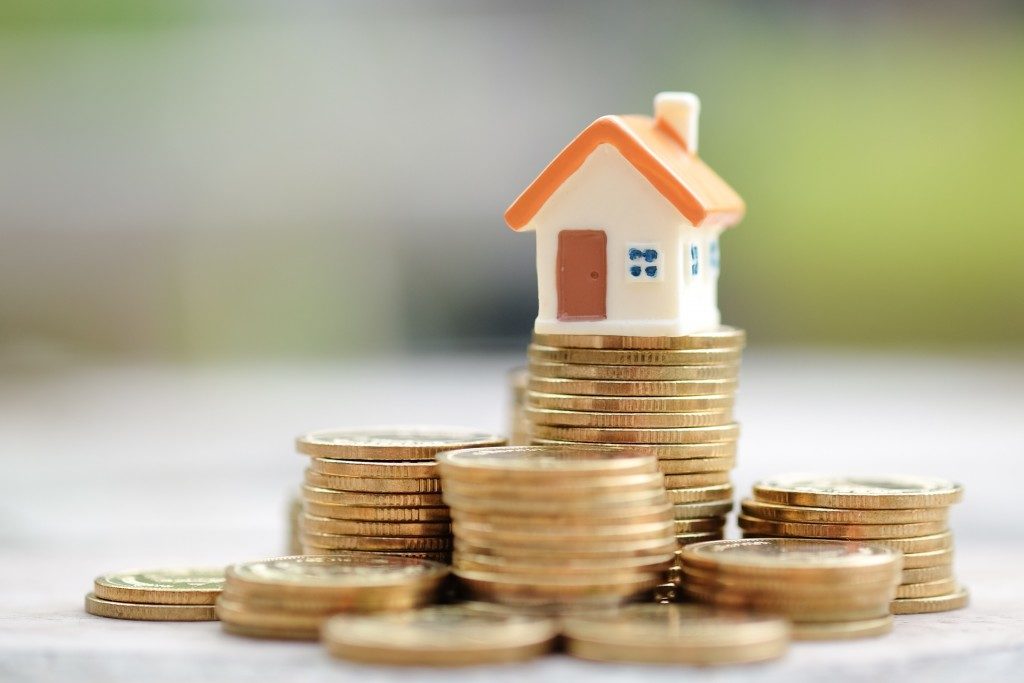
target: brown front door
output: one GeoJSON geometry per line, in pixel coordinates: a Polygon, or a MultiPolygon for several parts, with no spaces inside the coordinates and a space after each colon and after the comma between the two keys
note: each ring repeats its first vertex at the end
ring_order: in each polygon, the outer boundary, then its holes
{"type": "Polygon", "coordinates": [[[606,318],[606,233],[600,230],[562,230],[558,236],[557,270],[558,320],[569,321],[602,320],[606,318]]]}

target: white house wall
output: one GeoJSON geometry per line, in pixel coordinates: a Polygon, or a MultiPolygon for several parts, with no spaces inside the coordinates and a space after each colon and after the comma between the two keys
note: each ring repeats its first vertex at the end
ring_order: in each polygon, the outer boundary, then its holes
{"type": "Polygon", "coordinates": [[[716,327],[720,323],[716,302],[716,278],[705,267],[696,281],[688,278],[688,244],[697,240],[706,267],[709,243],[717,234],[717,228],[692,228],[672,205],[610,144],[598,146],[583,164],[548,200],[525,228],[536,232],[539,305],[535,330],[539,333],[618,334],[627,335],[679,335],[716,327]],[[596,229],[605,231],[607,238],[606,320],[597,321],[558,321],[557,314],[556,266],[559,232],[567,229],[596,229]],[[627,251],[631,244],[658,244],[661,255],[661,277],[655,281],[633,281],[627,277],[627,251]]]}

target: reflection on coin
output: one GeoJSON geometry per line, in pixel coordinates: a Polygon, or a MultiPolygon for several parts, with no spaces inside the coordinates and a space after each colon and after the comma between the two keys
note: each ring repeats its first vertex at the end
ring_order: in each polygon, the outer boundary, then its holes
{"type": "Polygon", "coordinates": [[[199,568],[166,568],[118,572],[100,576],[95,579],[94,596],[102,600],[139,603],[174,605],[212,605],[224,586],[224,569],[220,566],[199,568]]]}
{"type": "Polygon", "coordinates": [[[749,516],[772,521],[838,524],[884,524],[946,521],[949,511],[943,507],[907,509],[844,509],[785,505],[750,499],[745,499],[742,503],[743,513],[749,516]]]}
{"type": "Polygon", "coordinates": [[[789,641],[790,627],[786,620],[771,616],[757,616],[692,605],[655,605],[628,605],[615,612],[592,615],[576,614],[563,619],[563,629],[570,654],[600,661],[651,663],[675,663],[699,665],[744,663],[776,658],[784,653],[789,641]]]}
{"type": "Polygon", "coordinates": [[[947,506],[960,501],[963,487],[943,479],[902,475],[842,476],[803,474],[789,474],[770,478],[754,484],[754,491],[757,498],[764,501],[792,505],[862,509],[898,509],[947,506]]]}
{"type": "Polygon", "coordinates": [[[532,376],[529,381],[529,389],[534,391],[559,394],[606,396],[639,397],[717,395],[734,393],[738,384],[734,379],[725,380],[633,381],[572,379],[532,376]]]}
{"type": "Polygon", "coordinates": [[[349,552],[335,555],[281,557],[232,565],[226,573],[234,588],[271,588],[275,591],[289,591],[301,594],[312,594],[344,588],[360,588],[382,586],[401,586],[423,582],[438,581],[447,575],[448,568],[437,563],[411,558],[349,552]]]}
{"type": "Polygon", "coordinates": [[[534,424],[532,434],[537,438],[589,443],[645,444],[671,444],[676,445],[706,443],[738,439],[739,427],[735,422],[718,426],[695,427],[672,429],[625,429],[555,426],[534,424]]]}
{"type": "Polygon", "coordinates": [[[362,460],[431,460],[438,452],[452,449],[502,445],[506,440],[499,436],[461,428],[414,427],[401,428],[383,426],[360,429],[338,429],[314,431],[301,436],[296,441],[297,450],[301,453],[316,457],[362,460]]]}
{"type": "Polygon", "coordinates": [[[85,596],[85,611],[92,615],[110,618],[149,621],[208,621],[216,619],[213,605],[179,604],[147,604],[106,600],[96,597],[92,592],[85,596]]]}
{"type": "Polygon", "coordinates": [[[727,326],[721,326],[715,330],[693,333],[682,336],[635,336],[556,334],[546,334],[534,333],[533,342],[538,345],[573,348],[610,349],[647,349],[654,350],[691,349],[742,348],[745,343],[745,334],[743,330],[727,326]]]}
{"type": "Polygon", "coordinates": [[[575,446],[533,446],[482,448],[449,451],[438,454],[437,459],[442,471],[453,476],[461,476],[506,482],[510,476],[518,480],[523,475],[537,474],[548,482],[561,473],[572,476],[596,475],[601,476],[656,473],[658,469],[654,456],[639,449],[625,447],[575,446]]]}
{"type": "Polygon", "coordinates": [[[406,613],[359,616],[342,614],[331,618],[323,627],[322,638],[330,653],[341,658],[362,662],[383,664],[449,666],[521,661],[546,653],[552,649],[557,633],[556,623],[548,618],[507,611],[470,609],[457,605],[431,607],[406,613]]]}

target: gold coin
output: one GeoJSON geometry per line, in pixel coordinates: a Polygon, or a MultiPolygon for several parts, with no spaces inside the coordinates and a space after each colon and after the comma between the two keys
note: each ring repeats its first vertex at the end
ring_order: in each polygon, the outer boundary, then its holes
{"type": "Polygon", "coordinates": [[[883,524],[943,521],[947,520],[947,508],[928,508],[895,510],[879,509],[862,510],[796,506],[768,503],[748,498],[742,501],[742,509],[745,515],[765,520],[776,521],[839,524],[883,524]]]}
{"type": "Polygon", "coordinates": [[[448,574],[450,569],[438,563],[412,558],[366,553],[348,552],[328,555],[281,557],[232,565],[226,570],[227,584],[233,591],[248,594],[268,594],[316,598],[354,590],[361,591],[376,588],[388,589],[411,586],[428,587],[438,585],[448,574]]]}
{"type": "Polygon", "coordinates": [[[455,570],[460,583],[473,598],[516,604],[531,604],[574,601],[603,601],[615,602],[640,595],[662,582],[658,573],[640,573],[616,579],[611,577],[583,580],[578,577],[553,577],[547,580],[536,577],[474,571],[463,571],[455,570]]]}
{"type": "Polygon", "coordinates": [[[402,478],[396,479],[353,477],[326,475],[307,469],[304,476],[305,483],[311,487],[337,490],[382,493],[438,493],[441,489],[441,483],[439,478],[428,478],[424,479],[402,478]]]}
{"type": "Polygon", "coordinates": [[[962,499],[963,490],[959,485],[943,479],[897,475],[859,476],[831,476],[793,474],[773,477],[754,484],[754,495],[762,501],[793,505],[818,507],[864,509],[896,509],[938,507],[948,506],[962,499]]]}
{"type": "Polygon", "coordinates": [[[451,540],[450,536],[436,537],[395,537],[373,536],[356,536],[322,533],[314,533],[303,531],[302,540],[304,546],[315,548],[334,550],[371,551],[437,552],[451,549],[451,540]]]}
{"type": "Polygon", "coordinates": [[[535,425],[571,426],[620,429],[649,428],[683,428],[713,426],[726,424],[732,422],[732,410],[727,409],[680,413],[667,413],[663,412],[639,413],[593,412],[545,409],[528,406],[525,410],[526,417],[535,425]]]}
{"type": "Polygon", "coordinates": [[[116,602],[174,605],[212,605],[224,587],[224,567],[204,567],[200,568],[166,568],[118,572],[100,576],[95,579],[93,596],[97,599],[116,602]]]}
{"type": "Polygon", "coordinates": [[[953,559],[953,550],[948,548],[944,549],[915,553],[904,553],[903,558],[903,570],[937,566],[950,566],[953,559]]]}
{"type": "Polygon", "coordinates": [[[679,548],[690,544],[721,540],[723,537],[723,530],[716,531],[677,533],[675,537],[679,548]]]}
{"type": "Polygon", "coordinates": [[[810,623],[793,623],[792,635],[795,640],[805,641],[812,640],[833,640],[869,637],[883,635],[892,631],[893,621],[890,615],[858,621],[849,621],[810,623]]]}
{"type": "Polygon", "coordinates": [[[817,538],[869,540],[874,539],[899,538],[939,533],[948,529],[945,521],[898,524],[826,524],[768,521],[740,514],[738,518],[740,528],[747,531],[778,536],[817,538]]]}
{"type": "Polygon", "coordinates": [[[722,485],[730,483],[730,474],[727,470],[723,472],[708,472],[684,474],[677,474],[665,475],[665,483],[666,488],[676,489],[694,487],[701,487],[718,485],[722,485]]]}
{"type": "Polygon", "coordinates": [[[530,361],[609,365],[718,365],[738,362],[741,357],[741,348],[668,350],[578,349],[563,347],[545,346],[531,343],[526,351],[530,361]]]}
{"type": "Polygon", "coordinates": [[[706,590],[715,590],[745,594],[749,593],[768,596],[780,600],[788,599],[797,602],[808,600],[847,600],[870,599],[873,604],[893,599],[899,577],[892,572],[886,574],[856,575],[820,577],[802,577],[798,580],[782,580],[777,576],[765,575],[737,574],[683,565],[678,573],[682,583],[692,584],[706,590]]]}
{"type": "Polygon", "coordinates": [[[693,545],[682,550],[681,557],[684,565],[742,574],[786,576],[794,580],[798,577],[825,577],[872,572],[896,574],[900,568],[900,553],[879,546],[833,540],[773,538],[722,541],[693,545]]]}
{"type": "Polygon", "coordinates": [[[348,660],[372,664],[434,666],[476,665],[523,661],[546,653],[553,649],[558,633],[556,622],[552,619],[509,612],[480,611],[457,605],[443,605],[403,613],[359,616],[353,615],[339,615],[331,618],[323,627],[323,642],[332,655],[348,660]]]}
{"type": "Polygon", "coordinates": [[[716,502],[724,498],[731,498],[733,492],[733,488],[731,484],[719,484],[721,485],[675,489],[668,489],[666,492],[669,501],[676,505],[684,504],[710,502],[714,501],[716,502]]]}
{"type": "Polygon", "coordinates": [[[315,457],[361,460],[403,461],[414,460],[432,460],[438,452],[454,449],[504,445],[505,439],[501,436],[458,428],[411,427],[372,427],[363,429],[333,429],[310,432],[297,438],[296,446],[299,453],[315,457]]]}
{"type": "Polygon", "coordinates": [[[223,595],[218,598],[216,605],[216,615],[223,622],[238,626],[277,629],[291,629],[308,631],[319,628],[329,613],[311,613],[291,612],[278,609],[272,610],[263,610],[255,609],[249,605],[229,598],[223,595]]]}
{"type": "Polygon", "coordinates": [[[950,577],[931,581],[919,583],[906,583],[898,586],[896,592],[896,598],[915,598],[936,597],[954,592],[958,586],[953,578],[950,577]]]}
{"type": "Polygon", "coordinates": [[[439,493],[385,493],[354,491],[344,491],[308,485],[302,487],[304,501],[330,505],[381,507],[444,507],[443,496],[439,493]]]}
{"type": "Polygon", "coordinates": [[[698,349],[742,348],[745,344],[745,334],[743,330],[727,326],[721,326],[715,330],[680,336],[628,336],[561,334],[533,334],[533,343],[541,345],[557,347],[603,349],[675,350],[698,349]]]}
{"type": "Polygon", "coordinates": [[[446,492],[445,497],[452,509],[481,514],[505,514],[516,517],[529,517],[549,515],[574,516],[584,514],[596,517],[627,517],[636,508],[646,508],[667,503],[666,492],[662,487],[642,490],[622,492],[613,491],[584,497],[556,499],[500,499],[483,496],[472,496],[446,492]]]}
{"type": "Polygon", "coordinates": [[[450,517],[448,506],[430,507],[391,507],[351,506],[319,503],[307,501],[304,508],[307,513],[321,517],[340,520],[354,520],[372,522],[448,522],[450,517]]]}
{"type": "Polygon", "coordinates": [[[300,596],[267,592],[254,594],[235,591],[229,586],[217,600],[240,605],[250,612],[294,614],[298,617],[322,616],[342,611],[363,613],[377,611],[390,611],[402,609],[414,609],[436,599],[437,589],[411,585],[385,588],[374,587],[336,592],[333,596],[300,596]]]}
{"type": "Polygon", "coordinates": [[[403,478],[420,479],[436,478],[438,475],[436,462],[406,461],[389,462],[385,461],[370,462],[329,458],[310,458],[310,469],[321,474],[344,477],[399,479],[403,478]]]}
{"type": "Polygon", "coordinates": [[[707,517],[709,518],[698,519],[676,520],[673,522],[675,533],[683,533],[681,534],[720,531],[724,526],[726,521],[724,517],[707,517]]]}
{"type": "Polygon", "coordinates": [[[739,383],[734,379],[723,380],[639,381],[571,379],[532,376],[529,381],[528,388],[533,391],[557,394],[633,397],[656,397],[717,395],[734,393],[739,383]]]}
{"type": "Polygon", "coordinates": [[[569,546],[576,544],[585,544],[611,542],[625,542],[652,539],[668,539],[673,533],[673,521],[668,521],[651,523],[590,526],[578,531],[573,529],[553,525],[547,528],[541,527],[517,527],[513,525],[502,525],[465,523],[456,521],[452,526],[453,532],[458,538],[473,543],[485,543],[492,542],[502,544],[544,546],[552,545],[569,546]]]}
{"type": "Polygon", "coordinates": [[[950,579],[953,575],[952,565],[949,564],[926,567],[914,568],[910,569],[904,568],[901,578],[902,584],[912,584],[925,583],[942,579],[950,579]]]}
{"type": "Polygon", "coordinates": [[[319,628],[295,629],[286,629],[250,626],[245,626],[222,621],[221,625],[224,632],[234,635],[252,638],[288,640],[302,640],[315,641],[319,639],[319,628]]]}
{"type": "Polygon", "coordinates": [[[460,554],[485,555],[509,559],[515,558],[523,561],[539,557],[555,561],[597,559],[607,559],[623,557],[639,557],[662,556],[673,553],[677,548],[677,544],[673,538],[667,542],[663,539],[654,539],[625,542],[607,542],[573,545],[563,545],[559,547],[535,547],[524,545],[498,543],[492,540],[485,542],[472,542],[456,537],[454,541],[454,550],[460,554]]]}
{"type": "Polygon", "coordinates": [[[541,425],[535,424],[532,433],[535,438],[590,443],[647,444],[689,444],[706,443],[738,439],[739,427],[735,422],[725,425],[671,429],[623,429],[541,425]]]}
{"type": "Polygon", "coordinates": [[[475,481],[507,482],[511,480],[549,481],[561,475],[573,478],[658,473],[656,457],[639,449],[619,446],[566,445],[559,446],[529,446],[469,449],[444,452],[438,455],[438,462],[441,472],[447,477],[471,478],[475,481]]]}
{"type": "Polygon", "coordinates": [[[698,503],[680,504],[672,506],[673,515],[676,520],[695,519],[714,516],[725,515],[732,510],[733,504],[731,499],[698,503]]]}
{"type": "Polygon", "coordinates": [[[784,653],[789,642],[790,626],[785,619],[772,616],[759,616],[714,609],[696,605],[628,605],[613,613],[577,614],[563,619],[562,627],[568,653],[588,659],[616,662],[705,665],[746,663],[776,658],[784,653]]]}
{"type": "Polygon", "coordinates": [[[476,524],[487,524],[518,529],[550,528],[555,527],[562,530],[585,532],[591,528],[596,527],[629,523],[667,522],[672,520],[672,506],[667,503],[648,506],[636,506],[626,509],[614,508],[621,514],[615,515],[596,516],[587,511],[573,513],[572,510],[542,514],[510,516],[506,513],[483,513],[456,508],[452,510],[451,518],[455,521],[476,524]]]}
{"type": "Polygon", "coordinates": [[[677,460],[725,458],[736,458],[737,444],[736,440],[695,444],[673,445],[634,444],[632,445],[595,443],[581,444],[574,442],[535,438],[533,442],[537,445],[558,446],[572,446],[577,447],[584,446],[602,448],[630,448],[647,455],[653,455],[661,462],[669,460],[677,460]]]}
{"type": "MultiPolygon", "coordinates": [[[[888,548],[911,554],[916,554],[933,551],[952,549],[952,533],[947,531],[942,533],[916,537],[887,539],[872,539],[868,541],[871,545],[888,548]]],[[[744,538],[748,540],[755,540],[771,538],[772,534],[760,532],[750,532],[744,531],[744,538]]]]}
{"type": "Polygon", "coordinates": [[[969,594],[965,588],[958,586],[954,591],[940,596],[915,598],[905,598],[892,601],[890,608],[893,614],[908,614],[931,613],[956,610],[966,607],[969,602],[969,594]]]}
{"type": "Polygon", "coordinates": [[[665,460],[659,462],[659,469],[666,475],[685,475],[716,472],[727,472],[735,467],[735,458],[696,458],[683,460],[665,460]]]}
{"type": "Polygon", "coordinates": [[[90,614],[103,617],[120,619],[150,621],[210,621],[216,619],[213,605],[191,604],[148,604],[107,600],[96,597],[92,592],[85,596],[85,611],[90,614]]]}
{"type": "Polygon", "coordinates": [[[848,621],[877,618],[889,614],[889,596],[868,595],[862,598],[851,596],[845,599],[817,597],[795,597],[764,592],[741,592],[734,589],[725,590],[715,587],[710,587],[690,581],[682,584],[683,593],[695,601],[723,608],[767,612],[784,616],[799,622],[817,622],[848,621]]]}
{"type": "Polygon", "coordinates": [[[452,564],[454,569],[498,573],[565,576],[574,575],[602,575],[626,571],[658,572],[666,570],[673,558],[673,554],[633,557],[611,557],[603,559],[569,559],[537,557],[525,559],[500,557],[491,555],[477,555],[460,552],[453,553],[452,564]]]}
{"type": "Polygon", "coordinates": [[[313,533],[336,534],[362,536],[383,536],[416,537],[446,536],[451,533],[451,525],[447,522],[369,522],[354,520],[343,520],[321,517],[305,514],[302,523],[302,527],[306,532],[313,533]]]}
{"type": "Polygon", "coordinates": [[[722,395],[682,397],[615,397],[550,394],[538,392],[527,392],[528,405],[541,408],[561,410],[629,413],[646,413],[655,412],[662,413],[703,411],[712,410],[731,410],[734,403],[734,397],[730,395],[722,395]]]}
{"type": "Polygon", "coordinates": [[[504,501],[533,500],[545,501],[562,500],[596,500],[603,496],[618,497],[629,493],[642,494],[657,494],[663,491],[665,477],[659,472],[580,479],[555,479],[541,486],[509,481],[505,485],[495,482],[485,484],[453,477],[446,473],[444,480],[446,502],[454,508],[453,500],[462,497],[479,497],[504,501]]]}
{"type": "Polygon", "coordinates": [[[737,381],[739,370],[739,361],[713,365],[617,365],[532,361],[529,365],[529,371],[532,376],[568,379],[617,381],[689,381],[722,380],[737,381]]]}
{"type": "MultiPolygon", "coordinates": [[[[365,554],[421,559],[444,564],[450,564],[451,552],[450,550],[431,552],[391,551],[387,551],[368,550],[359,552],[365,554]]],[[[346,554],[354,551],[321,549],[315,549],[319,552],[309,552],[308,555],[329,555],[346,554]]]]}

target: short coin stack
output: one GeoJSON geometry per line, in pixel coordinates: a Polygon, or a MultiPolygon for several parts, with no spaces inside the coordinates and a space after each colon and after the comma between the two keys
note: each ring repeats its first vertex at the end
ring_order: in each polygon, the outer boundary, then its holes
{"type": "Polygon", "coordinates": [[[529,349],[528,414],[534,444],[588,443],[593,444],[643,445],[658,458],[670,501],[674,504],[675,532],[680,545],[722,538],[726,516],[733,506],[730,472],[734,466],[739,428],[732,413],[745,334],[742,330],[724,326],[714,331],[678,337],[647,337],[535,334],[529,349]]]}
{"type": "Polygon", "coordinates": [[[449,571],[445,565],[415,558],[393,557],[363,553],[346,553],[334,555],[282,557],[233,565],[227,569],[225,589],[216,602],[216,611],[225,631],[244,636],[289,639],[316,640],[323,621],[331,615],[344,612],[355,613],[385,612],[414,609],[434,602],[449,571]]]}
{"type": "Polygon", "coordinates": [[[965,607],[968,601],[968,592],[957,584],[952,570],[953,540],[948,525],[948,507],[962,499],[962,488],[952,482],[935,478],[895,475],[861,476],[827,476],[796,474],[776,476],[754,485],[754,497],[743,502],[739,523],[746,537],[795,537],[858,540],[903,551],[903,574],[891,608],[894,615],[945,611],[965,607]]]}
{"type": "Polygon", "coordinates": [[[224,572],[222,568],[193,568],[171,569],[160,569],[120,572],[103,575],[95,579],[93,592],[86,595],[85,608],[89,614],[111,618],[152,621],[202,621],[215,620],[214,603],[224,587],[224,572]]]}
{"type": "Polygon", "coordinates": [[[435,455],[442,450],[499,445],[505,442],[500,436],[459,429],[437,428],[370,428],[355,430],[326,430],[308,433],[296,439],[298,452],[311,456],[302,491],[301,539],[303,551],[308,554],[360,551],[411,556],[446,562],[450,558],[451,538],[448,510],[442,500],[435,455]]]}
{"type": "Polygon", "coordinates": [[[682,550],[683,591],[693,600],[725,608],[746,609],[788,617],[793,623],[793,638],[805,640],[866,637],[888,633],[892,627],[889,605],[900,579],[901,553],[883,547],[850,542],[804,539],[774,539],[766,538],[707,542],[688,546],[682,550]]]}
{"type": "Polygon", "coordinates": [[[533,446],[448,451],[438,455],[446,502],[450,505],[455,539],[454,571],[466,593],[477,599],[513,605],[561,606],[617,604],[643,595],[662,582],[676,550],[671,509],[655,457],[624,449],[533,446]]]}

